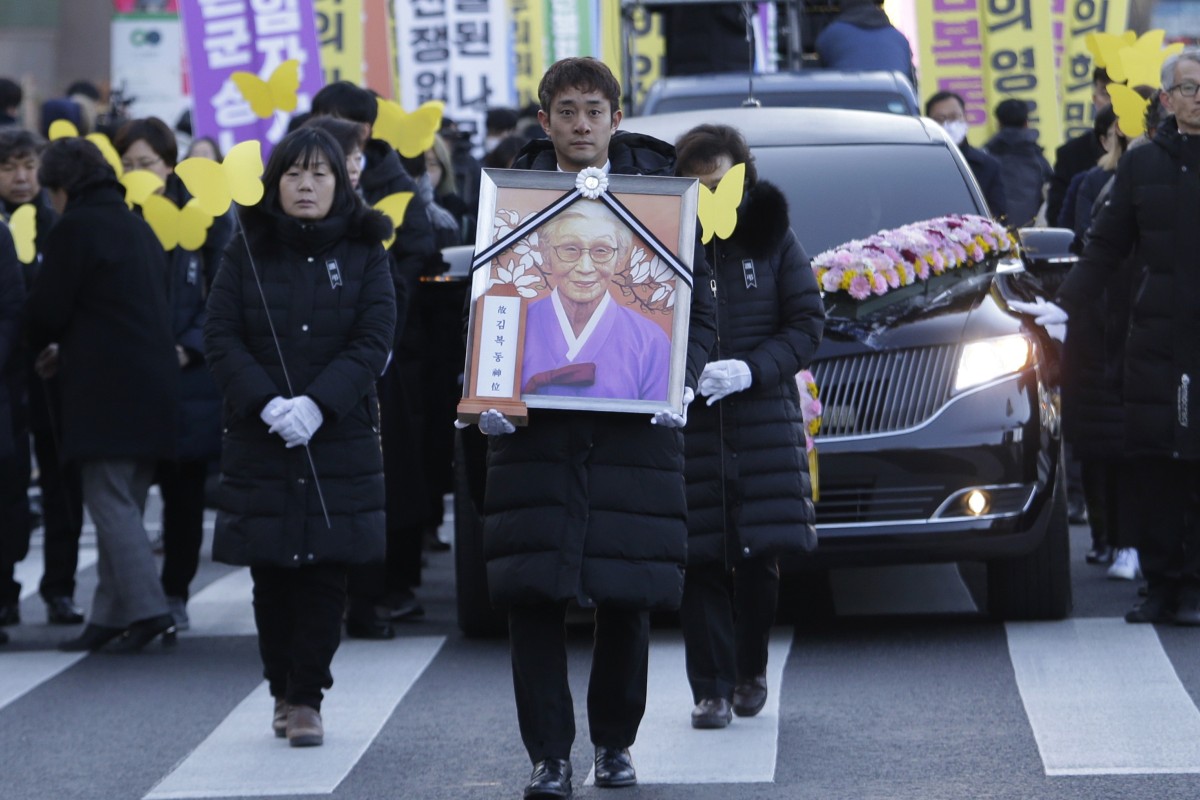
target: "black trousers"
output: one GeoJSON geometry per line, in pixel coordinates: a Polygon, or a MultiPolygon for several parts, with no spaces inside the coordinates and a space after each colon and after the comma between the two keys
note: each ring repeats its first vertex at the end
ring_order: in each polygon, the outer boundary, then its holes
{"type": "Polygon", "coordinates": [[[28,553],[30,538],[29,504],[27,490],[30,478],[29,438],[27,433],[20,433],[14,438],[15,451],[12,456],[0,459],[0,604],[14,604],[18,602],[21,586],[14,579],[15,565],[24,559],[28,553]]]}
{"type": "Polygon", "coordinates": [[[736,683],[765,674],[770,633],[775,617],[778,600],[780,575],[777,559],[764,557],[742,560],[730,574],[721,563],[688,566],[686,570],[681,615],[685,645],[686,669],[694,700],[724,698],[731,701],[736,683]]]}
{"type": "Polygon", "coordinates": [[[259,649],[271,695],[295,705],[305,705],[320,710],[324,690],[331,688],[333,681],[330,666],[339,644],[346,593],[346,567],[338,564],[319,564],[295,568],[261,566],[251,567],[255,618],[259,636],[259,649]]]}
{"type": "Polygon", "coordinates": [[[164,557],[161,575],[162,588],[167,596],[188,599],[190,582],[195,576],[198,568],[203,537],[203,518],[208,461],[161,462],[156,475],[163,501],[162,524],[164,557]]]}
{"type": "Polygon", "coordinates": [[[1200,463],[1163,458],[1131,459],[1128,479],[1131,496],[1139,498],[1137,540],[1141,568],[1151,588],[1200,593],[1200,463]]]}
{"type": "MultiPolygon", "coordinates": [[[[519,725],[522,738],[532,763],[548,758],[569,758],[576,731],[573,703],[568,680],[565,621],[567,603],[511,606],[508,612],[513,675],[519,725]]],[[[649,614],[645,611],[600,607],[595,611],[595,634],[587,703],[590,735],[593,745],[625,749],[634,742],[646,706],[649,641],[649,614]]]]}
{"type": "Polygon", "coordinates": [[[1127,485],[1122,477],[1128,469],[1126,463],[1118,459],[1086,459],[1080,459],[1089,526],[1094,544],[1105,543],[1114,548],[1137,548],[1135,527],[1131,527],[1129,519],[1123,519],[1124,512],[1122,507],[1126,504],[1127,485]]]}

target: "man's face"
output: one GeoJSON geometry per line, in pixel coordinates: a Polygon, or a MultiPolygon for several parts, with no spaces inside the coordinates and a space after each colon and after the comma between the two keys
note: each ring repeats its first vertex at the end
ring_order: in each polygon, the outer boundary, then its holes
{"type": "Polygon", "coordinates": [[[1092,85],[1092,100],[1095,112],[1099,112],[1112,106],[1112,101],[1108,89],[1108,83],[1104,81],[1094,81],[1092,85]]]}
{"type": "Polygon", "coordinates": [[[1200,63],[1180,59],[1175,66],[1172,86],[1161,94],[1163,104],[1168,111],[1175,115],[1180,133],[1195,134],[1200,133],[1200,92],[1195,91],[1200,84],[1200,63]],[[1193,96],[1187,97],[1185,91],[1191,91],[1193,96]]]}
{"type": "Polygon", "coordinates": [[[607,290],[620,261],[626,254],[620,252],[620,240],[616,223],[595,219],[574,217],[561,222],[547,239],[547,256],[553,281],[561,297],[581,305],[597,302],[607,290]]]}
{"type": "Polygon", "coordinates": [[[39,159],[36,154],[30,153],[12,157],[0,164],[0,199],[11,205],[18,205],[32,201],[37,195],[40,189],[37,177],[39,159]]]}
{"type": "Polygon", "coordinates": [[[557,94],[548,108],[539,111],[539,121],[553,144],[559,165],[564,171],[577,172],[589,166],[602,167],[608,159],[608,146],[613,133],[617,130],[622,116],[621,110],[613,111],[608,100],[599,91],[583,92],[575,87],[557,94]]]}
{"type": "Polygon", "coordinates": [[[963,108],[956,99],[950,97],[933,104],[930,107],[928,116],[945,128],[946,122],[959,121],[965,122],[965,113],[963,108]]]}

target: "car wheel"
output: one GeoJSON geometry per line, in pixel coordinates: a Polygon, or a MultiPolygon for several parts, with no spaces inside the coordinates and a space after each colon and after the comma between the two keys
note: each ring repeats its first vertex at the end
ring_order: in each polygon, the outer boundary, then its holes
{"type": "Polygon", "coordinates": [[[1045,620],[1066,618],[1072,609],[1072,595],[1070,571],[1069,532],[1065,483],[1063,479],[1063,465],[1060,461],[1055,491],[1044,536],[1036,548],[1025,556],[990,561],[987,565],[988,610],[992,617],[1001,620],[1045,620]]]}
{"type": "Polygon", "coordinates": [[[455,500],[454,545],[457,613],[458,626],[466,637],[495,637],[504,635],[507,629],[506,620],[491,604],[488,592],[482,537],[482,520],[472,498],[467,478],[468,456],[464,454],[463,435],[455,438],[455,500]]]}

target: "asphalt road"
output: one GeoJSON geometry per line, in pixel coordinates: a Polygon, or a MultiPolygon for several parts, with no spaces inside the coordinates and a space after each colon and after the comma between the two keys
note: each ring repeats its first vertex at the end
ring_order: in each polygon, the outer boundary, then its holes
{"type": "MultiPolygon", "coordinates": [[[[1076,612],[1070,621],[1005,626],[972,610],[976,572],[948,567],[838,573],[835,578],[837,617],[823,625],[779,626],[771,646],[771,701],[763,714],[720,731],[692,731],[678,631],[656,627],[652,645],[650,706],[633,754],[643,784],[628,790],[599,790],[587,783],[591,755],[582,700],[586,694],[589,638],[582,626],[572,633],[571,661],[580,732],[573,755],[577,797],[748,800],[752,798],[1196,798],[1200,793],[1200,631],[1125,625],[1119,617],[1136,600],[1134,584],[1106,580],[1102,569],[1083,564],[1086,530],[1073,528],[1076,612]]],[[[245,572],[204,561],[191,604],[193,627],[170,649],[153,644],[140,656],[66,656],[52,647],[77,629],[48,626],[34,587],[42,554],[36,545],[20,572],[28,580],[22,625],[9,629],[14,641],[0,649],[0,799],[29,800],[330,796],[339,800],[519,798],[529,769],[517,732],[506,642],[464,639],[455,628],[451,553],[431,554],[420,597],[427,613],[389,642],[345,641],[334,665],[336,684],[325,701],[327,744],[319,749],[292,750],[269,732],[270,702],[262,685],[245,572]]],[[[94,540],[85,536],[78,600],[87,601],[94,583],[94,540]]]]}

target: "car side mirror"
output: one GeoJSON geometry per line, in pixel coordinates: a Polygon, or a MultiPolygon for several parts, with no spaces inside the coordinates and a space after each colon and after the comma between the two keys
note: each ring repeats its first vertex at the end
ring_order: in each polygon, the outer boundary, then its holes
{"type": "Polygon", "coordinates": [[[1076,236],[1072,230],[1064,228],[1021,228],[1018,232],[1020,237],[1022,257],[1026,270],[1035,273],[1060,273],[1064,275],[1079,259],[1078,255],[1070,250],[1076,236]]]}

